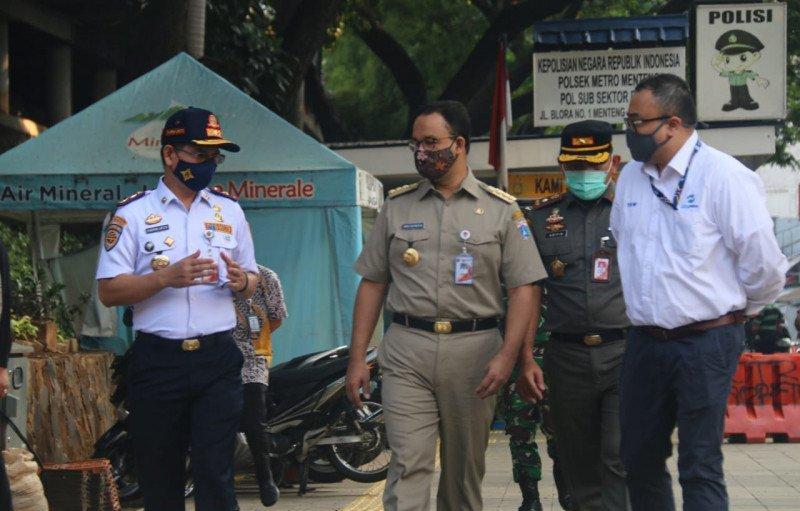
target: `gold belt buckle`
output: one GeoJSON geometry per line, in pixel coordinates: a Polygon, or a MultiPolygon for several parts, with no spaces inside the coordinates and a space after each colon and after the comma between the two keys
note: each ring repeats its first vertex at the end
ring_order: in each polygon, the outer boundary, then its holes
{"type": "Polygon", "coordinates": [[[589,334],[584,336],[583,340],[584,344],[585,344],[589,346],[594,346],[598,345],[602,343],[602,338],[600,335],[596,334],[589,334]]]}
{"type": "Polygon", "coordinates": [[[200,340],[196,338],[191,339],[187,339],[183,340],[181,346],[182,350],[188,352],[198,350],[200,347],[200,340]]]}
{"type": "Polygon", "coordinates": [[[452,329],[452,323],[449,321],[436,321],[434,324],[434,329],[435,333],[440,334],[447,334],[451,333],[452,329]]]}

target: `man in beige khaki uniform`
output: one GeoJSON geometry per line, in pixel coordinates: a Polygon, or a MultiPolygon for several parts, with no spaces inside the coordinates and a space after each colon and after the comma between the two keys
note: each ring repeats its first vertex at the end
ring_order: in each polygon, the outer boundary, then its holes
{"type": "MultiPolygon", "coordinates": [[[[385,300],[394,320],[380,347],[379,360],[383,373],[383,403],[392,458],[383,501],[386,510],[429,510],[437,433],[440,437],[441,473],[437,503],[438,511],[475,511],[483,509],[480,488],[485,469],[485,451],[495,404],[494,394],[505,383],[518,357],[532,311],[539,309],[539,295],[533,283],[547,277],[524,218],[512,196],[478,181],[468,169],[469,119],[462,104],[454,102],[436,102],[424,108],[414,121],[412,147],[418,172],[427,179],[391,191],[355,268],[362,275],[355,306],[351,359],[347,380],[348,397],[360,407],[362,391],[369,398],[369,372],[363,356],[385,300]],[[504,340],[497,328],[506,311],[503,300],[503,286],[507,290],[508,302],[504,340]]],[[[527,384],[540,397],[544,386],[538,366],[529,373],[527,384]]],[[[536,365],[531,356],[521,363],[536,365]]]]}

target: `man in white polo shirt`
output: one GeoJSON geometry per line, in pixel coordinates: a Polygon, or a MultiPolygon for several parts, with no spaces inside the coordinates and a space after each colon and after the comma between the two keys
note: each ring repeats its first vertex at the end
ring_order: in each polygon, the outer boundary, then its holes
{"type": "Polygon", "coordinates": [[[772,221],[766,208],[764,187],[759,177],[732,157],[705,144],[695,131],[696,109],[688,84],[674,75],[660,74],[638,83],[625,119],[627,142],[634,160],[625,166],[618,181],[610,225],[618,244],[617,251],[627,313],[633,326],[629,334],[621,378],[621,456],[625,466],[633,511],[673,511],[675,507],[666,460],[672,453],[671,433],[677,424],[679,443],[679,472],[686,511],[719,511],[728,509],[721,448],[726,401],[745,338],[743,321],[774,300],[784,284],[788,264],[775,239],[772,221]]]}

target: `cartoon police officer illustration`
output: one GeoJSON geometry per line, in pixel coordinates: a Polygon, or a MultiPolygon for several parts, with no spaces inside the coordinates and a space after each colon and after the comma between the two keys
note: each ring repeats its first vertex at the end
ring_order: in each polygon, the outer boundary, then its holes
{"type": "Polygon", "coordinates": [[[764,47],[761,41],[751,33],[741,30],[729,30],[722,34],[717,40],[715,48],[718,52],[713,58],[711,64],[719,73],[721,77],[729,78],[731,100],[722,106],[722,111],[730,111],[740,108],[747,110],[755,110],[759,108],[759,104],[750,97],[747,80],[754,80],[760,87],[765,88],[769,86],[769,81],[751,69],[754,64],[761,58],[761,51],[764,47]]]}

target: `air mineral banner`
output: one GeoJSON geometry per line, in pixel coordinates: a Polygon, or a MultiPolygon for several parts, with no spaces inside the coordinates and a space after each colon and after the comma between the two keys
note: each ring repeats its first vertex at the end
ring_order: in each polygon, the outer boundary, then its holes
{"type": "Polygon", "coordinates": [[[534,53],[533,76],[533,126],[561,126],[577,121],[591,119],[620,124],[626,113],[632,92],[638,82],[648,76],[660,73],[671,73],[685,78],[685,47],[662,47],[655,48],[618,49],[591,51],[574,51],[534,53]]]}
{"type": "Polygon", "coordinates": [[[748,4],[698,5],[696,9],[696,55],[697,99],[699,119],[705,121],[718,121],[772,119],[783,119],[786,113],[786,3],[759,3],[748,4]]]}

